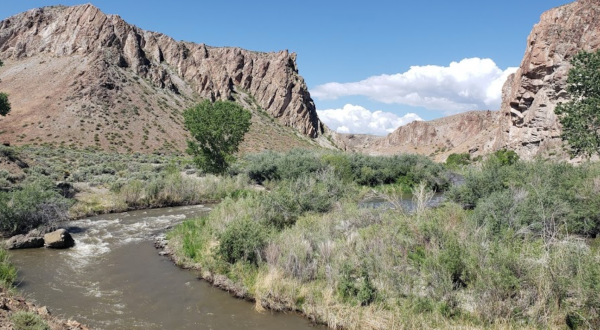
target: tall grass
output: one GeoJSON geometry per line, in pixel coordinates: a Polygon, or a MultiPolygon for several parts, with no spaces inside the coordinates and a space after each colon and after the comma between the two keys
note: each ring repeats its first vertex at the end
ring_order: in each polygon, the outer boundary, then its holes
{"type": "Polygon", "coordinates": [[[413,195],[419,207],[411,214],[399,208],[385,209],[361,208],[356,205],[356,197],[360,190],[334,172],[332,176],[346,188],[337,196],[334,184],[318,185],[322,180],[309,181],[324,172],[317,171],[293,180],[274,181],[269,192],[257,192],[237,200],[227,199],[204,219],[191,221],[175,229],[171,234],[181,254],[190,257],[208,274],[221,274],[241,286],[257,301],[258,308],[301,311],[311,318],[335,328],[356,329],[457,328],[596,328],[600,326],[600,245],[591,230],[590,217],[593,213],[598,168],[594,165],[575,167],[566,164],[539,162],[516,164],[484,164],[467,175],[465,186],[454,188],[451,196],[459,203],[449,202],[435,209],[425,207],[432,190],[425,184],[415,186],[413,195]],[[272,210],[277,214],[294,214],[293,221],[280,223],[272,220],[272,210]],[[298,206],[314,202],[313,208],[304,208],[298,206]],[[324,198],[328,207],[317,207],[324,198]],[[577,232],[574,228],[589,228],[577,232]]]}
{"type": "Polygon", "coordinates": [[[10,288],[13,284],[17,277],[17,271],[15,267],[10,262],[8,253],[3,247],[0,251],[0,286],[4,288],[10,288]]]}

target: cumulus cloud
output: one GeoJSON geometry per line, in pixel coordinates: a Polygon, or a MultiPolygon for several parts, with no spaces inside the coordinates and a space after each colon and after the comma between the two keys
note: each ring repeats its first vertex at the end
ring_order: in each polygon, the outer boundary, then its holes
{"type": "Polygon", "coordinates": [[[371,134],[376,135],[386,135],[392,132],[398,127],[409,123],[416,120],[422,120],[416,113],[409,113],[402,117],[400,117],[395,114],[389,112],[377,111],[372,112],[362,106],[347,104],[343,108],[339,109],[316,110],[320,119],[333,130],[339,133],[371,134]]]}
{"type": "Polygon", "coordinates": [[[500,108],[502,87],[508,75],[515,72],[517,68],[500,69],[492,59],[469,58],[458,62],[453,62],[448,66],[413,66],[407,72],[390,75],[373,76],[358,82],[343,83],[333,82],[318,86],[311,90],[311,95],[317,99],[326,100],[333,100],[346,96],[360,95],[368,97],[373,100],[389,104],[398,104],[421,107],[434,110],[441,110],[447,113],[456,113],[471,110],[496,110],[500,108]]]}

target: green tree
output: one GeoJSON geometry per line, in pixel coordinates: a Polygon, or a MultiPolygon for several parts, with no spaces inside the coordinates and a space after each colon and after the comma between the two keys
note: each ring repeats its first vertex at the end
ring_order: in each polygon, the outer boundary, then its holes
{"type": "Polygon", "coordinates": [[[568,84],[567,91],[572,96],[569,102],[559,104],[554,112],[559,116],[563,128],[562,139],[568,142],[571,148],[570,152],[572,156],[582,155],[589,156],[600,152],[600,51],[593,53],[585,52],[581,52],[574,57],[571,62],[572,67],[568,75],[568,84]]]}
{"type": "MultiPolygon", "coordinates": [[[[10,112],[11,108],[11,106],[8,100],[8,95],[5,93],[1,93],[0,91],[0,116],[5,116],[10,112]]],[[[3,65],[3,63],[0,59],[0,67],[4,66],[3,65]]]]}
{"type": "Polygon", "coordinates": [[[194,161],[199,168],[208,173],[223,174],[234,160],[234,153],[237,152],[240,144],[243,140],[251,125],[251,113],[239,105],[229,101],[217,101],[213,103],[208,100],[206,100],[201,103],[189,109],[184,112],[185,125],[192,135],[193,140],[188,140],[188,153],[194,156],[194,161]]]}

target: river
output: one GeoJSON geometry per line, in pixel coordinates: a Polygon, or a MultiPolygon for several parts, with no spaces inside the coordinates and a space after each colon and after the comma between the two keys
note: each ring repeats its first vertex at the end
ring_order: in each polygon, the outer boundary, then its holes
{"type": "Polygon", "coordinates": [[[18,288],[25,296],[48,308],[56,315],[74,319],[95,329],[183,329],[246,330],[257,329],[274,330],[327,329],[320,326],[314,326],[307,320],[295,314],[256,312],[252,303],[237,299],[197,278],[193,271],[183,270],[174,265],[168,258],[159,256],[153,245],[153,237],[185,219],[201,215],[210,211],[210,206],[188,206],[182,207],[137,211],[100,216],[69,222],[68,227],[77,243],[74,248],[66,250],[37,249],[11,251],[12,261],[19,269],[18,288]]]}

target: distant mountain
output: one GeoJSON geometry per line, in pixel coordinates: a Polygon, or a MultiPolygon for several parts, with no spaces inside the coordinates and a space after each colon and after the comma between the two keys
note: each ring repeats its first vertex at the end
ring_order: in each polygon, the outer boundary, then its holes
{"type": "Polygon", "coordinates": [[[295,54],[287,51],[264,53],[225,47],[220,48],[186,42],[178,42],[163,34],[143,30],[129,24],[116,15],[106,15],[90,4],[72,7],[56,6],[31,10],[0,21],[0,57],[6,64],[0,71],[0,90],[9,93],[13,109],[9,116],[0,119],[0,140],[16,144],[50,143],[76,147],[97,146],[106,150],[142,152],[184,150],[187,134],[183,126],[182,111],[204,98],[235,100],[254,112],[253,125],[242,149],[246,151],[257,151],[265,149],[286,150],[293,147],[314,147],[320,144],[332,146],[323,135],[326,129],[320,121],[304,80],[298,73],[295,54]]]}
{"type": "Polygon", "coordinates": [[[337,144],[347,151],[359,152],[377,155],[390,155],[404,153],[412,153],[428,155],[439,161],[443,161],[452,153],[467,153],[480,154],[485,150],[490,149],[494,138],[498,134],[499,112],[495,111],[472,111],[428,121],[416,121],[400,127],[385,137],[378,137],[365,135],[345,134],[338,134],[336,138],[337,144]]]}

